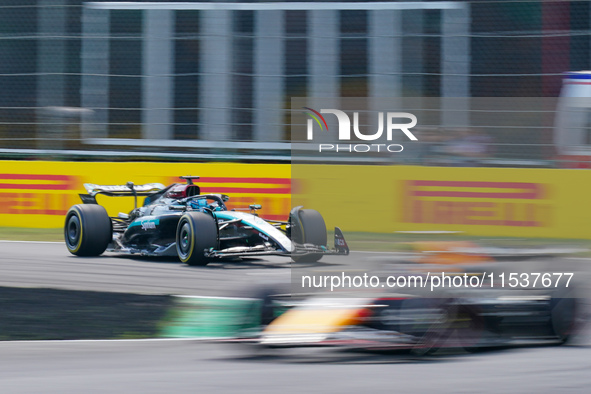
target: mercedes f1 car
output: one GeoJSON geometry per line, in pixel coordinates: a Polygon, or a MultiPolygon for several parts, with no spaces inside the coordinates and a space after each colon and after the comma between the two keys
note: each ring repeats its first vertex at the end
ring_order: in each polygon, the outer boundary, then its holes
{"type": "Polygon", "coordinates": [[[296,261],[316,261],[328,254],[348,255],[349,249],[341,230],[335,226],[333,250],[328,247],[326,226],[323,218],[317,211],[300,207],[292,208],[287,221],[266,220],[258,216],[256,212],[262,206],[254,204],[249,206],[248,212],[227,209],[225,203],[230,197],[222,194],[201,194],[200,188],[194,181],[198,176],[181,176],[186,183],[175,183],[167,187],[157,183],[138,185],[129,182],[125,185],[107,185],[83,184],[88,194],[79,194],[83,203],[71,207],[66,215],[64,231],[66,247],[72,254],[80,256],[97,256],[106,251],[156,256],[178,256],[182,262],[192,265],[204,266],[214,259],[267,255],[289,256],[296,261]],[[100,194],[107,196],[130,196],[135,198],[135,208],[129,213],[121,213],[116,217],[109,217],[105,208],[97,203],[96,196],[100,194]],[[139,196],[145,197],[141,208],[136,205],[139,196]]]}

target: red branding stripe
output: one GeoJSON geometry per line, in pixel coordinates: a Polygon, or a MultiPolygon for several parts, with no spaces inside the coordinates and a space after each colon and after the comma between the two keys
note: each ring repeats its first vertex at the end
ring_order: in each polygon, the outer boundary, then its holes
{"type": "Polygon", "coordinates": [[[240,186],[226,186],[222,185],[218,186],[204,185],[201,188],[202,192],[207,193],[245,193],[268,194],[291,194],[291,178],[249,178],[227,177],[206,177],[200,179],[199,183],[203,184],[204,183],[232,183],[240,186]],[[272,187],[268,188],[254,187],[247,187],[248,184],[286,185],[288,187],[272,187]]]}
{"type": "Polygon", "coordinates": [[[413,182],[415,186],[424,186],[447,187],[463,187],[486,188],[518,188],[527,189],[534,188],[539,184],[533,183],[511,182],[494,182],[472,181],[449,181],[417,180],[413,182]]]}
{"type": "Polygon", "coordinates": [[[415,191],[412,195],[419,197],[450,197],[473,198],[486,198],[509,199],[537,199],[538,197],[537,193],[504,193],[482,192],[472,192],[450,191],[415,191]]]}
{"type": "Polygon", "coordinates": [[[2,192],[0,195],[0,214],[19,214],[42,215],[65,215],[72,201],[68,199],[72,196],[65,194],[54,194],[9,192],[7,193],[2,192]]]}
{"type": "Polygon", "coordinates": [[[257,183],[268,184],[291,185],[291,178],[249,178],[227,177],[205,177],[195,181],[198,183],[257,183]]]}
{"type": "Polygon", "coordinates": [[[43,183],[39,184],[31,183],[0,183],[0,189],[34,190],[70,190],[72,185],[72,177],[65,175],[34,174],[33,174],[0,174],[0,180],[18,180],[41,181],[55,181],[59,183],[43,183]]]}
{"type": "Polygon", "coordinates": [[[7,180],[41,180],[48,181],[46,180],[53,181],[69,181],[70,176],[64,175],[58,175],[40,174],[42,175],[34,174],[0,174],[0,179],[7,180]]]}
{"type": "Polygon", "coordinates": [[[71,185],[67,184],[12,184],[0,183],[0,189],[8,189],[31,190],[69,190],[71,185]]]}
{"type": "Polygon", "coordinates": [[[260,216],[265,219],[270,220],[275,220],[279,221],[284,220],[286,219],[286,215],[270,214],[261,214],[260,216]]]}
{"type": "MultiPolygon", "coordinates": [[[[240,193],[263,194],[291,194],[291,178],[264,178],[242,177],[205,177],[195,181],[200,187],[202,193],[240,193]],[[255,187],[254,184],[265,184],[271,186],[267,188],[263,187],[255,187]]],[[[178,182],[177,178],[171,178],[171,182],[178,182]]]]}
{"type": "Polygon", "coordinates": [[[266,188],[244,187],[209,186],[207,187],[201,187],[201,193],[246,193],[269,194],[290,194],[292,189],[288,187],[282,188],[266,188]]]}
{"type": "Polygon", "coordinates": [[[442,190],[438,191],[416,190],[411,191],[413,196],[422,197],[452,197],[475,198],[492,198],[505,199],[509,198],[516,199],[535,199],[542,198],[543,187],[539,184],[533,183],[505,182],[489,182],[467,181],[413,181],[412,184],[417,187],[452,187],[475,188],[515,189],[515,192],[487,192],[465,191],[456,191],[442,190]]]}

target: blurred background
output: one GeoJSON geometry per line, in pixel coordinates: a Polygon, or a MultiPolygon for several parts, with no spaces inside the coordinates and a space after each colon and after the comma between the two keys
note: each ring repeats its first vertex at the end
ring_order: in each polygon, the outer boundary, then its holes
{"type": "MultiPolygon", "coordinates": [[[[412,1],[368,2],[162,1],[0,0],[0,241],[0,257],[0,340],[224,336],[223,324],[242,317],[246,285],[261,299],[263,284],[289,283],[296,275],[368,271],[388,274],[414,270],[416,256],[426,264],[441,264],[458,273],[465,261],[478,263],[480,271],[575,273],[584,298],[591,294],[589,263],[591,172],[571,170],[591,168],[591,70],[591,27],[591,1],[412,1]],[[292,207],[299,204],[322,212],[332,247],[333,227],[341,227],[353,253],[347,258],[326,256],[321,263],[299,264],[279,257],[217,262],[198,268],[166,260],[106,255],[100,258],[72,258],[63,246],[64,215],[84,191],[82,184],[174,183],[179,175],[199,175],[202,192],[230,194],[230,209],[262,203],[261,218],[285,221],[292,207]],[[351,100],[373,102],[407,97],[420,108],[444,108],[419,119],[416,144],[405,139],[405,154],[355,156],[294,154],[295,130],[307,121],[297,103],[316,98],[333,98],[334,109],[351,100]],[[200,334],[183,330],[195,326],[200,334]]],[[[69,392],[75,387],[116,385],[117,390],[151,392],[190,387],[215,387],[221,393],[260,384],[269,390],[301,388],[303,371],[308,375],[306,393],[391,387],[393,381],[410,391],[438,390],[453,393],[468,383],[480,390],[542,392],[589,388],[587,352],[558,348],[465,360],[458,375],[458,364],[424,363],[392,369],[390,364],[372,367],[373,375],[354,361],[350,366],[316,362],[287,365],[268,360],[263,368],[244,367],[252,360],[232,357],[182,343],[76,344],[65,353],[57,344],[30,345],[24,342],[2,350],[12,366],[0,370],[0,386],[7,381],[11,392],[69,392]],[[230,370],[235,378],[220,383],[230,370]]],[[[130,199],[103,199],[111,216],[134,207],[130,199]]],[[[584,299],[585,319],[590,304],[584,299]]]]}
{"type": "MultiPolygon", "coordinates": [[[[201,161],[228,160],[267,162],[290,162],[290,101],[292,97],[559,97],[566,73],[591,68],[591,7],[589,1],[476,1],[363,3],[352,8],[348,2],[287,3],[151,2],[85,2],[77,0],[2,0],[0,10],[0,158],[48,159],[201,161]]],[[[428,124],[422,131],[425,140],[438,147],[435,160],[403,158],[409,164],[453,165],[466,160],[458,151],[468,151],[472,165],[511,167],[588,167],[589,154],[556,145],[555,107],[547,108],[548,120],[535,128],[483,125],[475,129],[451,128],[444,122],[428,124]]],[[[587,120],[576,127],[582,128],[581,137],[569,145],[585,146],[591,142],[587,120]]]]}

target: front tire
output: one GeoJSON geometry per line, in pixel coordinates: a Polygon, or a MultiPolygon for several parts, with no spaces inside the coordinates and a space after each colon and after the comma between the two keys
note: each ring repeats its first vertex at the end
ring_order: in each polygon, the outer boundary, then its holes
{"type": "Polygon", "coordinates": [[[64,231],[65,242],[69,252],[78,256],[97,256],[103,253],[112,239],[112,223],[104,207],[94,204],[79,204],[71,207],[66,216],[64,231]]]}
{"type": "Polygon", "coordinates": [[[179,221],[176,233],[176,247],[179,258],[182,262],[192,266],[205,266],[209,263],[210,259],[205,256],[205,251],[213,248],[217,248],[218,242],[218,231],[216,221],[211,215],[199,212],[188,212],[183,215],[179,221]]]}
{"type": "MultiPolygon", "coordinates": [[[[318,211],[310,209],[301,209],[295,212],[299,218],[290,218],[293,226],[292,233],[292,240],[298,244],[312,244],[318,246],[327,246],[327,232],[325,222],[322,216],[318,211]]],[[[317,262],[322,258],[323,254],[321,253],[311,253],[297,256],[296,255],[292,256],[292,259],[297,262],[317,262]]]]}

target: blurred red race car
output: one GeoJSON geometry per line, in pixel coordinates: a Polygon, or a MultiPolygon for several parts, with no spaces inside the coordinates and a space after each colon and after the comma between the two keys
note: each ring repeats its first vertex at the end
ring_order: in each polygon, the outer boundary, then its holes
{"type": "Polygon", "coordinates": [[[520,346],[563,344],[572,338],[579,323],[579,302],[572,287],[553,289],[506,289],[484,288],[423,294],[384,294],[367,297],[340,297],[314,296],[297,302],[287,292],[267,291],[260,298],[262,330],[255,335],[232,339],[233,342],[247,342],[270,348],[321,346],[329,346],[368,350],[393,350],[410,351],[416,354],[428,354],[442,348],[467,350],[472,351],[486,348],[520,346]]]}

